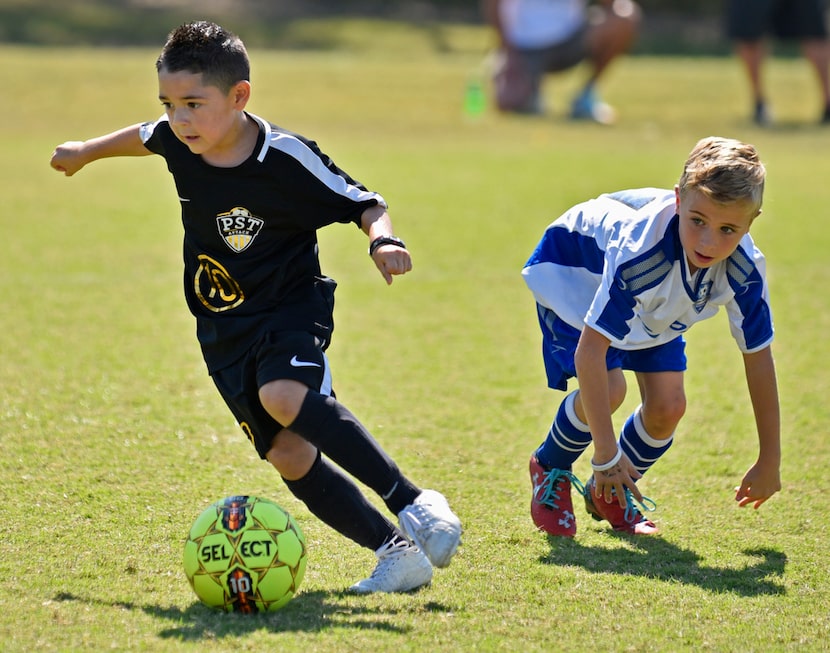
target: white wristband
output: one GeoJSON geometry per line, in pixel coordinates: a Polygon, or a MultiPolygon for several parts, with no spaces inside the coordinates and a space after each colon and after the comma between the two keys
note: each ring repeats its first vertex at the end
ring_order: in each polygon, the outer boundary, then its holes
{"type": "Polygon", "coordinates": [[[594,471],[600,472],[609,470],[618,464],[622,456],[622,451],[618,445],[617,451],[614,457],[609,461],[605,463],[601,464],[596,464],[592,458],[591,465],[594,471]]]}

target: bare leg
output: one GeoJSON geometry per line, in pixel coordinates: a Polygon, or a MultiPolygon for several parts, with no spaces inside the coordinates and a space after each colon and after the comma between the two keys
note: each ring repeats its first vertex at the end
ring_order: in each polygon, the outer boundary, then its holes
{"type": "Polygon", "coordinates": [[[744,65],[749,81],[754,104],[754,118],[755,122],[762,125],[770,122],[766,100],[762,74],[762,67],[767,54],[767,46],[762,40],[756,41],[738,41],[735,46],[736,53],[744,65]]]}
{"type": "Polygon", "coordinates": [[[830,41],[826,40],[808,40],[801,43],[803,56],[808,60],[814,69],[818,79],[823,101],[823,111],[822,122],[830,124],[830,41]]]}
{"type": "Polygon", "coordinates": [[[648,433],[657,440],[663,440],[671,437],[686,409],[686,401],[684,387],[684,376],[682,372],[657,372],[655,373],[636,373],[638,383],[642,400],[642,415],[643,425],[648,433]]]}
{"type": "Polygon", "coordinates": [[[746,70],[750,83],[753,98],[756,102],[765,100],[765,95],[761,73],[762,65],[767,54],[767,49],[765,44],[761,41],[741,41],[736,44],[736,53],[741,60],[746,70]]]}
{"type": "Polygon", "coordinates": [[[613,60],[628,51],[636,38],[642,14],[639,6],[631,0],[614,0],[610,7],[591,6],[589,17],[589,25],[586,36],[587,46],[587,59],[591,67],[589,75],[585,85],[572,104],[571,117],[577,119],[589,119],[602,124],[609,124],[615,121],[615,112],[611,107],[597,99],[594,88],[597,81],[605,72],[613,60]]]}
{"type": "Polygon", "coordinates": [[[590,17],[590,24],[587,37],[589,58],[592,68],[589,83],[593,83],[599,78],[614,59],[627,52],[632,46],[637,35],[642,16],[641,8],[630,0],[615,0],[609,9],[603,9],[599,7],[593,6],[590,17]]]}

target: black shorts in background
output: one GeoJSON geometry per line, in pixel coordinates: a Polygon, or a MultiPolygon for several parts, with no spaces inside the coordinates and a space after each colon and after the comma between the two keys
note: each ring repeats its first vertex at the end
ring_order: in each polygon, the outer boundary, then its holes
{"type": "Polygon", "coordinates": [[[727,0],[726,32],[730,40],[747,41],[755,41],[770,36],[783,40],[824,39],[828,36],[826,21],[826,8],[824,0],[727,0]]]}

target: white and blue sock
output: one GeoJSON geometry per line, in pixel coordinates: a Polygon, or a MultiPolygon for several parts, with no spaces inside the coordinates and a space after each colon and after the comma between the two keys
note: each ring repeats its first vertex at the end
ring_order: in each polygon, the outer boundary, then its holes
{"type": "Polygon", "coordinates": [[[627,419],[623,427],[619,443],[621,448],[638,471],[643,474],[669,449],[673,442],[673,433],[668,439],[658,440],[649,435],[643,424],[641,415],[642,405],[627,419]]]}
{"type": "Polygon", "coordinates": [[[574,463],[589,445],[592,441],[589,426],[581,421],[575,413],[574,404],[577,390],[567,396],[560,405],[557,415],[545,440],[536,451],[535,455],[540,464],[547,469],[554,469],[571,470],[574,463]]]}

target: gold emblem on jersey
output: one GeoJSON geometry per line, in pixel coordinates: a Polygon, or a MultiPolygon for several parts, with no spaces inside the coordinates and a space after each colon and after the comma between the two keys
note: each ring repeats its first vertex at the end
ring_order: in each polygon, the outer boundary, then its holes
{"type": "Polygon", "coordinates": [[[196,296],[205,307],[212,312],[223,312],[239,306],[245,299],[242,289],[221,264],[207,255],[202,254],[198,256],[199,264],[194,280],[194,288],[196,296]]]}
{"type": "Polygon", "coordinates": [[[232,250],[238,253],[243,251],[250,246],[264,224],[264,220],[253,215],[246,209],[242,207],[235,207],[231,211],[217,215],[216,220],[221,237],[232,250]]]}

